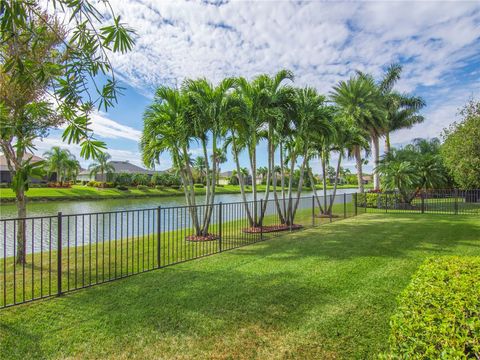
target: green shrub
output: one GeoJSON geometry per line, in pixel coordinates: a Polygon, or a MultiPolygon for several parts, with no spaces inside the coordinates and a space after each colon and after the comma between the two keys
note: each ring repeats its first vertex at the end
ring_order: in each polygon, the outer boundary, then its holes
{"type": "Polygon", "coordinates": [[[480,257],[451,257],[435,258],[428,260],[421,266],[399,299],[399,305],[391,320],[390,348],[388,353],[382,355],[383,358],[392,359],[480,359],[480,257]]]}
{"type": "Polygon", "coordinates": [[[123,185],[117,185],[116,188],[117,189],[121,191],[127,191],[128,189],[128,187],[123,185]]]}
{"type": "Polygon", "coordinates": [[[224,187],[224,185],[222,184],[217,184],[216,187],[224,187]]]}
{"type": "Polygon", "coordinates": [[[165,187],[162,185],[157,185],[156,184],[155,189],[160,190],[164,190],[165,187]]]}
{"type": "Polygon", "coordinates": [[[144,191],[147,190],[148,190],[148,186],[144,185],[140,185],[142,184],[138,185],[137,184],[137,189],[140,190],[144,191]]]}
{"type": "Polygon", "coordinates": [[[10,188],[10,184],[8,183],[0,183],[0,188],[10,188]]]}
{"type": "Polygon", "coordinates": [[[357,197],[358,207],[365,207],[365,197],[368,204],[366,204],[368,208],[385,208],[385,204],[387,202],[388,208],[392,209],[397,207],[401,202],[400,195],[396,193],[380,193],[368,192],[370,193],[358,194],[357,197]]]}
{"type": "Polygon", "coordinates": [[[181,185],[170,185],[169,187],[173,189],[180,189],[181,187],[181,185]]]}
{"type": "Polygon", "coordinates": [[[194,184],[194,187],[197,188],[204,188],[205,187],[204,184],[194,184]]]}
{"type": "Polygon", "coordinates": [[[97,182],[92,180],[93,181],[89,181],[85,184],[89,187],[94,187],[97,182]]]}

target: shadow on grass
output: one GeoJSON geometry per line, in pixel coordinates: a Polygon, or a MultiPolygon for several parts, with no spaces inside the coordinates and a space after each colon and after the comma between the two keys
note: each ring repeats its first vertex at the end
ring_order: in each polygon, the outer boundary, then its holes
{"type": "Polygon", "coordinates": [[[480,224],[471,218],[407,215],[365,215],[355,219],[285,236],[253,246],[114,282],[57,298],[0,312],[0,349],[11,358],[49,358],[87,355],[91,358],[140,353],[145,349],[156,348],[165,358],[188,354],[192,357],[203,358],[212,353],[238,358],[256,358],[260,348],[272,348],[271,355],[283,348],[307,358],[366,358],[371,357],[385,344],[388,333],[388,319],[395,306],[395,298],[407,283],[415,268],[430,255],[455,253],[478,253],[480,224]]]}

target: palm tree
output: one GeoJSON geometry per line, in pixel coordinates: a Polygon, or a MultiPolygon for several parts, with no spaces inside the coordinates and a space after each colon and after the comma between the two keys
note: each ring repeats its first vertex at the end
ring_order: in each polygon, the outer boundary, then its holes
{"type": "Polygon", "coordinates": [[[216,162],[216,168],[217,170],[215,176],[215,180],[217,185],[218,185],[219,177],[220,171],[221,173],[220,165],[225,163],[226,162],[227,162],[226,148],[224,147],[222,148],[217,148],[217,152],[214,156],[212,153],[211,158],[212,162],[216,162]]]}
{"type": "Polygon", "coordinates": [[[200,156],[199,156],[194,160],[193,165],[194,169],[198,172],[200,178],[200,182],[202,183],[206,182],[205,181],[206,172],[205,174],[206,167],[206,162],[204,157],[200,156]]]}
{"type": "Polygon", "coordinates": [[[107,181],[107,177],[109,177],[114,173],[115,169],[109,162],[111,158],[111,156],[107,153],[100,153],[95,162],[91,164],[90,164],[89,168],[91,177],[95,178],[98,173],[102,174],[101,175],[101,181],[107,181]]]}
{"type": "Polygon", "coordinates": [[[383,77],[379,83],[379,88],[381,93],[384,98],[385,104],[387,110],[386,117],[386,121],[382,133],[385,137],[385,152],[389,151],[391,146],[390,141],[390,133],[397,130],[411,127],[416,124],[420,123],[424,121],[424,117],[417,113],[425,106],[425,102],[421,97],[411,96],[406,94],[402,94],[394,90],[394,86],[399,79],[402,71],[402,66],[399,64],[392,64],[387,69],[383,77]]]}
{"type": "Polygon", "coordinates": [[[156,90],[153,102],[146,110],[143,115],[144,127],[140,143],[140,147],[142,154],[143,163],[149,168],[153,168],[154,164],[159,162],[160,156],[166,152],[172,157],[173,167],[181,178],[185,197],[187,203],[193,226],[197,235],[201,235],[201,228],[199,222],[196,206],[193,176],[189,153],[190,144],[194,139],[194,131],[191,122],[186,120],[186,115],[188,104],[188,100],[185,94],[177,89],[161,86],[156,90]]]}
{"type": "MultiPolygon", "coordinates": [[[[268,169],[265,167],[258,167],[257,170],[258,175],[260,175],[262,179],[262,184],[265,179],[266,173],[267,175],[268,169]]],[[[277,174],[280,172],[276,172],[277,174]]]]}
{"type": "Polygon", "coordinates": [[[202,228],[202,234],[207,235],[212,213],[215,194],[215,188],[219,162],[216,157],[221,149],[218,146],[224,132],[224,123],[226,118],[230,117],[235,108],[235,103],[230,98],[236,84],[236,80],[232,78],[223,79],[216,87],[207,80],[205,78],[196,80],[186,80],[181,88],[185,94],[187,101],[187,107],[185,115],[188,120],[192,124],[194,136],[200,141],[203,151],[203,155],[205,159],[206,185],[205,204],[207,205],[202,228]],[[208,158],[208,152],[207,148],[208,140],[208,135],[210,135],[211,149],[211,153],[213,157],[211,167],[208,158]]]}
{"type": "Polygon", "coordinates": [[[65,180],[66,175],[69,164],[70,161],[74,160],[74,156],[71,154],[69,150],[63,149],[55,145],[52,149],[44,153],[44,155],[46,158],[46,163],[45,163],[47,170],[50,174],[55,173],[57,177],[57,181],[61,183],[65,180]]]}
{"type": "Polygon", "coordinates": [[[76,180],[80,170],[80,165],[79,161],[72,157],[65,162],[66,174],[66,178],[71,181],[76,182],[76,180]]]}
{"type": "MultiPolygon", "coordinates": [[[[331,97],[337,106],[339,111],[339,117],[356,127],[365,131],[365,135],[368,134],[372,143],[374,151],[374,159],[379,152],[378,139],[385,114],[383,107],[378,105],[383,103],[377,86],[371,77],[358,74],[345,81],[341,81],[338,85],[334,86],[331,97]]],[[[364,192],[362,166],[363,161],[361,155],[362,148],[358,145],[354,145],[354,154],[356,162],[357,175],[359,190],[362,194],[364,192]]]]}

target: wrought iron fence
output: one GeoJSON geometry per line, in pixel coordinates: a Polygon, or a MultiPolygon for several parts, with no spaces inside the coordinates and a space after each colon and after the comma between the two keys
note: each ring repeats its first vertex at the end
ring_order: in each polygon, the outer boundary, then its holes
{"type": "MultiPolygon", "coordinates": [[[[57,295],[195,259],[273,238],[285,232],[311,227],[357,215],[357,194],[338,194],[324,197],[299,197],[294,223],[286,221],[283,215],[288,209],[288,200],[283,199],[253,202],[219,203],[212,206],[199,205],[193,208],[186,206],[90,213],[34,217],[0,220],[0,308],[7,307],[57,295]],[[208,236],[197,236],[191,214],[193,210],[200,220],[211,212],[208,236]],[[325,211],[325,205],[328,207],[332,204],[330,213],[325,211]],[[25,228],[22,236],[18,231],[19,227],[25,228]],[[26,261],[17,261],[24,256],[26,261]]],[[[296,205],[297,199],[291,203],[296,205]]]]}
{"type": "Polygon", "coordinates": [[[480,215],[480,190],[439,189],[441,190],[436,190],[420,191],[403,194],[397,191],[393,192],[374,192],[358,194],[358,205],[365,212],[410,213],[450,214],[471,215],[480,215]]]}

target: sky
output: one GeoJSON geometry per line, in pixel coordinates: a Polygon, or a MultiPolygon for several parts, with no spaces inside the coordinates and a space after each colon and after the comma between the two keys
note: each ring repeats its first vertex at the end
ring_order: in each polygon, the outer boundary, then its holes
{"type": "MultiPolygon", "coordinates": [[[[338,81],[347,79],[357,70],[371,73],[378,78],[389,64],[397,62],[403,65],[403,74],[395,89],[424,97],[428,106],[421,112],[425,117],[424,123],[392,134],[392,145],[401,146],[418,137],[427,138],[440,136],[442,129],[458,119],[458,110],[471,98],[480,99],[480,2],[334,2],[282,1],[186,1],[110,0],[113,8],[123,21],[136,31],[136,44],[133,51],[124,55],[116,54],[110,57],[117,75],[125,89],[117,105],[106,113],[100,111],[94,114],[92,126],[96,137],[107,144],[109,153],[114,160],[126,160],[142,166],[138,143],[142,129],[142,114],[151,101],[156,87],[160,85],[178,86],[186,78],[205,77],[215,83],[227,76],[241,76],[252,78],[261,73],[273,74],[281,69],[291,69],[295,75],[294,86],[313,86],[326,95],[338,81]]],[[[36,142],[38,156],[56,145],[67,148],[78,157],[79,146],[62,144],[60,130],[50,132],[48,137],[36,142]]],[[[167,169],[172,165],[168,155],[163,155],[157,169],[167,169]]],[[[265,144],[260,144],[259,166],[266,164],[265,144]]],[[[229,153],[229,160],[222,166],[222,170],[231,170],[235,166],[229,153]]],[[[343,165],[353,170],[355,162],[348,160],[343,165]]],[[[241,156],[242,166],[247,166],[247,159],[245,155],[241,156]]],[[[200,154],[194,145],[192,154],[200,154]]],[[[89,161],[81,160],[82,166],[86,166],[89,161]]],[[[318,163],[313,163],[314,170],[318,170],[318,163]]]]}

